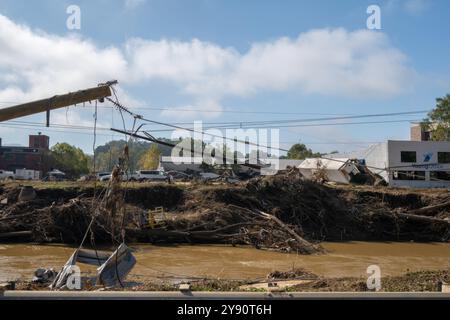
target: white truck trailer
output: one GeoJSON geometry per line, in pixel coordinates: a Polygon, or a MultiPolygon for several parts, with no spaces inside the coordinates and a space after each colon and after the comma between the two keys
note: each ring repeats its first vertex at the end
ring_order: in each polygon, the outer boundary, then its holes
{"type": "Polygon", "coordinates": [[[19,180],[39,180],[40,178],[40,172],[35,170],[21,169],[16,169],[15,178],[19,180]]]}

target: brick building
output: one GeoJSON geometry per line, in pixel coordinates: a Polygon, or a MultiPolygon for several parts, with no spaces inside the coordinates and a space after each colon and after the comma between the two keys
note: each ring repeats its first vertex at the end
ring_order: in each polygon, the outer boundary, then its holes
{"type": "Polygon", "coordinates": [[[431,139],[431,132],[428,130],[423,129],[420,123],[412,123],[410,130],[410,140],[413,141],[430,141],[431,139]]]}
{"type": "Polygon", "coordinates": [[[0,169],[4,170],[13,171],[17,169],[24,169],[40,171],[41,176],[49,170],[50,164],[48,163],[49,143],[49,137],[40,133],[37,135],[29,135],[29,147],[15,146],[3,146],[1,138],[0,139],[0,169]]]}

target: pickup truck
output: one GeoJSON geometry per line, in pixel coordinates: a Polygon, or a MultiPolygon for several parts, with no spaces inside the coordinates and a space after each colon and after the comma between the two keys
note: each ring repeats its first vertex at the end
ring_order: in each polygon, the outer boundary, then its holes
{"type": "Polygon", "coordinates": [[[11,180],[15,179],[15,175],[14,172],[2,170],[0,170],[0,180],[8,179],[11,180]]]}

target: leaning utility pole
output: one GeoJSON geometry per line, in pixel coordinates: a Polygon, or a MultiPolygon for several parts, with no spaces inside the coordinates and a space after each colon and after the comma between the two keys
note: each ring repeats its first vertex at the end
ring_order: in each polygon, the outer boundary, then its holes
{"type": "Polygon", "coordinates": [[[49,118],[50,110],[61,108],[73,105],[96,100],[102,101],[105,97],[111,96],[111,91],[110,86],[118,81],[112,81],[104,84],[101,84],[97,87],[82,90],[61,95],[57,95],[50,98],[14,106],[2,109],[0,109],[0,122],[1,122],[42,112],[47,112],[47,126],[49,126],[49,118]]]}

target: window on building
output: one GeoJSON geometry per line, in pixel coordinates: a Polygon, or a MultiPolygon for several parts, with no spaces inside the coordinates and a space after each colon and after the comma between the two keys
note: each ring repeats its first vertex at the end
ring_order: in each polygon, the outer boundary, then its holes
{"type": "Polygon", "coordinates": [[[401,151],[401,162],[416,162],[416,152],[414,151],[401,151]]]}
{"type": "Polygon", "coordinates": [[[425,180],[425,171],[394,171],[393,174],[393,180],[408,180],[412,181],[413,180],[417,180],[421,181],[425,180]]]}
{"type": "Polygon", "coordinates": [[[449,164],[450,162],[450,152],[438,152],[438,163],[447,164],[449,164]]]}
{"type": "Polygon", "coordinates": [[[430,174],[430,180],[433,181],[450,181],[450,171],[431,171],[430,174]]]}

